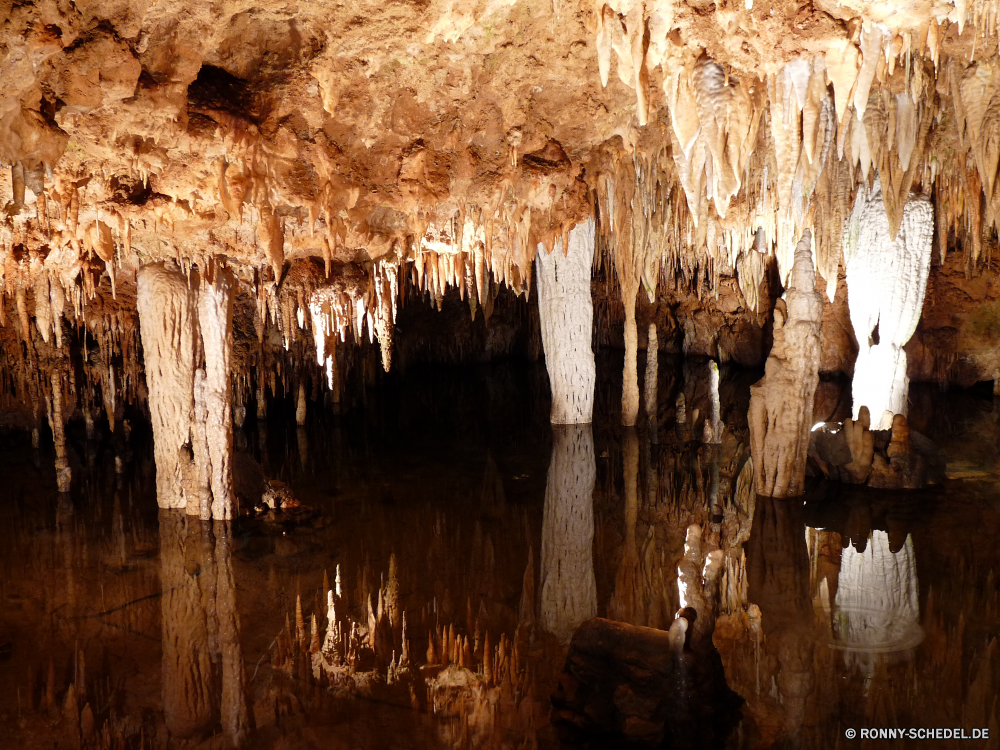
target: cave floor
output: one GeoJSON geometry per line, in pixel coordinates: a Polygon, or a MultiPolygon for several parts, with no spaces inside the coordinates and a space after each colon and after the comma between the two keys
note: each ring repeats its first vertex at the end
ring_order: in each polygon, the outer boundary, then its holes
{"type": "MultiPolygon", "coordinates": [[[[615,424],[619,388],[610,365],[599,370],[597,417],[583,459],[595,475],[592,506],[574,505],[546,475],[561,459],[548,416],[544,370],[499,367],[412,372],[370,391],[368,401],[338,415],[315,404],[305,428],[295,428],[293,410],[275,401],[266,420],[249,418],[236,443],[303,505],[280,516],[243,517],[230,528],[209,530],[156,512],[151,441],[139,426],[128,443],[106,432],[96,443],[71,430],[75,480],[70,496],[56,495],[48,447],[35,452],[24,434],[0,435],[0,535],[0,748],[228,747],[222,682],[239,673],[252,723],[245,743],[260,748],[557,747],[566,735],[553,723],[550,698],[560,681],[568,636],[584,616],[602,616],[652,628],[667,628],[680,604],[676,573],[688,524],[697,523],[730,560],[714,637],[729,688],[743,698],[742,718],[727,734],[722,747],[850,747],[844,732],[871,727],[989,727],[1000,738],[995,701],[1000,677],[1000,602],[995,571],[1000,567],[1000,469],[996,456],[1000,405],[986,393],[912,389],[910,426],[935,440],[947,465],[947,481],[923,491],[889,492],[814,482],[804,501],[738,498],[738,477],[746,457],[746,407],[755,373],[723,370],[722,415],[728,429],[720,446],[704,446],[677,427],[677,394],[684,392],[687,417],[708,412],[703,365],[662,363],[659,413],[631,435],[615,424]],[[323,641],[327,610],[323,588],[340,576],[346,618],[364,624],[388,581],[393,554],[399,606],[406,613],[411,663],[426,662],[429,631],[449,630],[469,638],[473,672],[483,670],[475,643],[511,639],[523,676],[491,703],[453,691],[401,699],[397,690],[352,695],[321,686],[281,650],[295,629],[298,598],[307,632],[315,613],[323,641]],[[223,645],[234,634],[242,654],[240,671],[223,645]],[[234,598],[222,591],[227,577],[236,583],[234,598]],[[230,625],[211,627],[221,612],[230,625]]],[[[697,738],[671,738],[675,746],[709,746],[697,738]]],[[[577,463],[562,468],[577,479],[589,470],[577,463]]]]}

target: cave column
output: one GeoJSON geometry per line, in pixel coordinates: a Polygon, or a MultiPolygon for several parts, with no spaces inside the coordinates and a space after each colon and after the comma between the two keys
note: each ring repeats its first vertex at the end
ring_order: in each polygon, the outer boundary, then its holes
{"type": "Polygon", "coordinates": [[[543,346],[552,396],[551,423],[556,424],[584,424],[592,421],[596,371],[592,344],[593,310],[590,284],[595,242],[595,223],[591,218],[570,230],[566,248],[558,241],[551,254],[540,244],[536,254],[538,301],[543,346]]]}
{"type": "Polygon", "coordinates": [[[193,391],[195,370],[196,338],[196,309],[195,296],[184,273],[174,264],[157,263],[141,267],[137,277],[137,307],[139,316],[149,405],[154,438],[154,452],[158,503],[161,508],[177,508],[200,514],[200,501],[192,447],[194,415],[193,391]]]}
{"type": "Polygon", "coordinates": [[[934,229],[934,208],[926,196],[911,196],[904,207],[899,231],[893,239],[879,183],[877,179],[871,191],[861,185],[844,237],[843,245],[847,280],[850,318],[859,346],[853,381],[853,417],[858,420],[861,407],[868,406],[874,429],[890,429],[894,414],[907,415],[908,378],[906,353],[903,348],[915,331],[923,306],[929,271],[934,229]]]}
{"type": "Polygon", "coordinates": [[[233,443],[230,369],[232,349],[232,316],[235,279],[228,270],[216,268],[211,281],[193,276],[190,280],[174,263],[145,265],[139,272],[137,298],[154,442],[158,501],[161,508],[184,508],[189,515],[225,520],[235,516],[232,482],[232,457],[233,443]]]}
{"type": "Polygon", "coordinates": [[[807,230],[796,246],[789,288],[774,310],[774,343],[766,364],[764,378],[751,388],[749,422],[755,481],[758,494],[773,497],[794,497],[803,493],[815,390],[817,386],[820,355],[820,332],[824,297],[815,290],[815,273],[811,249],[811,233],[807,230]]]}

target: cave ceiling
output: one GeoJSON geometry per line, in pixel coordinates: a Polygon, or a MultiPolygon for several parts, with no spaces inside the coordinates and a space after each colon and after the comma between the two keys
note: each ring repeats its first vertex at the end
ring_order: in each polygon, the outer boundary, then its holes
{"type": "Polygon", "coordinates": [[[537,246],[549,247],[597,206],[600,256],[612,260],[623,290],[640,285],[654,298],[661,267],[667,266],[711,291],[723,276],[736,279],[746,306],[755,311],[769,257],[786,280],[795,243],[806,228],[816,236],[815,262],[832,301],[841,257],[841,234],[859,184],[878,180],[893,233],[911,191],[934,197],[939,253],[961,246],[973,274],[997,223],[1000,89],[996,6],[980,2],[699,1],[529,2],[522,0],[332,3],[4,0],[0,9],[0,270],[8,314],[35,321],[47,345],[63,315],[78,322],[130,308],[137,267],[164,259],[212,273],[213,263],[228,265],[256,292],[260,317],[312,319],[331,333],[389,337],[401,281],[440,298],[452,286],[482,302],[491,282],[527,293],[537,246]],[[292,295],[292,310],[276,311],[280,292],[292,295]]]}

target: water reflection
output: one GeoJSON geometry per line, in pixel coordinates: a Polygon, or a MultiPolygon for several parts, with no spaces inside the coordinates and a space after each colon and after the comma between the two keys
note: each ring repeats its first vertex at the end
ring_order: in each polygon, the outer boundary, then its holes
{"type": "Polygon", "coordinates": [[[578,625],[597,615],[597,594],[593,560],[594,517],[593,500],[596,471],[592,426],[586,425],[553,425],[552,459],[548,470],[542,524],[540,614],[542,627],[556,636],[560,644],[567,645],[578,625]]]}
{"type": "MultiPolygon", "coordinates": [[[[286,483],[313,514],[208,525],[156,507],[150,450],[136,443],[121,475],[113,472],[120,445],[98,447],[70,495],[57,496],[48,471],[30,469],[31,450],[4,445],[0,460],[10,490],[0,505],[0,527],[8,534],[0,551],[0,719],[10,724],[12,745],[57,747],[76,731],[98,748],[104,733],[132,750],[153,746],[294,748],[361,747],[557,747],[551,704],[575,633],[617,634],[592,684],[594,705],[563,692],[567,721],[593,705],[612,706],[615,721],[597,722],[607,742],[618,741],[627,725],[640,745],[683,727],[687,744],[741,748],[829,747],[847,726],[989,726],[997,721],[1000,662],[997,534],[1000,526],[993,487],[972,483],[950,485],[935,493],[894,494],[824,485],[803,501],[777,501],[754,496],[737,385],[724,367],[719,387],[724,430],[718,445],[701,441],[713,413],[707,369],[661,369],[659,436],[598,421],[592,426],[553,428],[529,418],[538,394],[515,377],[466,379],[442,395],[428,388],[400,406],[388,394],[378,409],[298,427],[273,404],[270,420],[246,425],[245,443],[265,476],[286,483]],[[395,628],[377,666],[378,698],[339,694],[313,673],[312,633],[328,634],[326,588],[336,588],[338,565],[343,591],[342,630],[369,628],[369,613],[405,611],[409,644],[402,661],[403,632],[395,628]],[[702,562],[709,552],[719,552],[719,611],[679,625],[674,615],[711,581],[702,562]],[[654,664],[662,698],[635,687],[643,663],[654,664]],[[303,639],[296,635],[296,600],[302,601],[303,639]],[[512,415],[505,402],[525,407],[512,415]]],[[[578,654],[577,667],[589,669],[596,657],[578,654]]]]}
{"type": "Polygon", "coordinates": [[[232,746],[241,746],[252,724],[246,698],[246,679],[240,636],[240,621],[232,563],[230,522],[203,522],[181,512],[163,509],[159,513],[162,644],[162,695],[165,724],[170,735],[182,739],[203,738],[213,733],[218,723],[232,746]]]}
{"type": "Polygon", "coordinates": [[[834,646],[857,654],[868,674],[875,669],[873,660],[862,655],[907,651],[919,643],[923,636],[919,623],[918,582],[912,538],[908,535],[902,549],[891,550],[887,532],[874,529],[864,549],[860,551],[852,545],[843,550],[837,586],[833,622],[834,646]]]}

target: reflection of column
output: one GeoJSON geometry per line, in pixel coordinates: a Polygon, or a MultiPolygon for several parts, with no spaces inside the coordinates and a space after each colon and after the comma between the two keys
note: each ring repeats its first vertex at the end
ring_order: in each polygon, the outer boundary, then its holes
{"type": "Polygon", "coordinates": [[[252,723],[245,694],[246,679],[240,640],[240,627],[231,557],[231,527],[228,523],[216,522],[214,543],[211,524],[185,517],[182,512],[163,509],[160,514],[163,658],[162,671],[162,695],[167,729],[174,738],[188,738],[202,736],[221,720],[223,730],[234,747],[241,746],[252,723]],[[221,663],[221,674],[213,663],[221,663]]]}
{"type": "Polygon", "coordinates": [[[593,312],[590,284],[595,238],[594,222],[591,218],[570,230],[565,249],[558,241],[551,254],[540,244],[536,256],[539,313],[544,351],[552,396],[552,424],[575,424],[591,422],[592,418],[596,372],[592,344],[593,312]]]}
{"type": "Polygon", "coordinates": [[[779,699],[784,708],[783,717],[784,730],[792,738],[797,737],[804,723],[807,704],[815,685],[813,651],[814,639],[813,616],[809,594],[810,565],[805,535],[805,527],[802,502],[757,497],[752,528],[747,545],[748,600],[760,608],[768,654],[776,658],[775,680],[779,699]]]}
{"type": "Polygon", "coordinates": [[[217,568],[217,584],[216,603],[222,667],[221,717],[223,729],[235,748],[242,745],[248,731],[253,725],[246,698],[246,676],[240,639],[240,623],[236,600],[236,589],[231,560],[231,524],[216,522],[215,527],[216,544],[215,553],[217,568]]]}
{"type": "Polygon", "coordinates": [[[592,429],[590,424],[553,426],[553,452],[547,480],[541,546],[541,622],[544,629],[556,635],[563,644],[568,643],[578,624],[597,615],[597,596],[593,560],[593,538],[594,534],[593,495],[596,473],[592,429]]]}
{"type": "Polygon", "coordinates": [[[162,630],[162,693],[166,726],[172,736],[180,738],[192,737],[208,730],[214,722],[215,716],[212,686],[212,668],[205,600],[208,578],[215,571],[205,570],[206,552],[202,544],[202,522],[184,517],[183,512],[161,509],[159,518],[162,601],[161,608],[162,630]]]}
{"type": "Polygon", "coordinates": [[[912,540],[908,535],[902,548],[895,553],[891,552],[888,533],[874,529],[863,552],[858,552],[852,544],[842,551],[834,620],[835,644],[847,650],[874,653],[903,651],[914,646],[922,640],[923,634],[919,624],[918,582],[912,540]]]}

